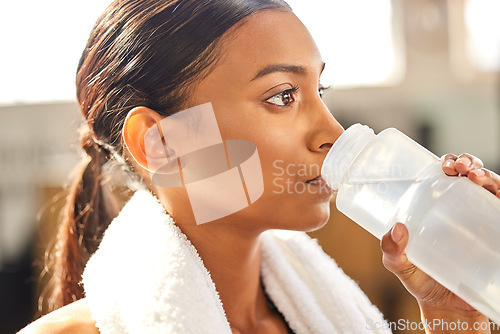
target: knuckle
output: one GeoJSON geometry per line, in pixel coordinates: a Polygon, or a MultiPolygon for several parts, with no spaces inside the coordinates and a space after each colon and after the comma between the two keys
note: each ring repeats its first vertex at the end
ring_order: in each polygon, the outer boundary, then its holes
{"type": "Polygon", "coordinates": [[[498,182],[497,178],[496,180],[496,174],[491,171],[485,168],[480,168],[478,169],[484,172],[485,179],[484,183],[486,184],[490,184],[492,185],[498,182]]]}
{"type": "Polygon", "coordinates": [[[393,259],[385,254],[384,254],[382,258],[382,262],[385,268],[388,270],[392,272],[395,272],[394,267],[395,267],[393,259]]]}
{"type": "Polygon", "coordinates": [[[488,170],[487,169],[487,174],[488,172],[490,176],[499,186],[500,184],[500,176],[496,173],[492,171],[488,170]]]}
{"type": "Polygon", "coordinates": [[[407,279],[413,275],[417,269],[414,265],[408,262],[403,263],[397,259],[391,256],[384,255],[382,261],[385,268],[394,274],[398,277],[403,280],[407,279]]]}
{"type": "Polygon", "coordinates": [[[413,264],[405,264],[407,265],[403,265],[399,266],[398,270],[396,273],[397,276],[404,280],[404,279],[408,279],[410,277],[414,275],[417,269],[413,264]]]}
{"type": "Polygon", "coordinates": [[[484,167],[484,164],[481,159],[477,158],[476,158],[472,161],[474,165],[479,167],[480,168],[484,167]]]}

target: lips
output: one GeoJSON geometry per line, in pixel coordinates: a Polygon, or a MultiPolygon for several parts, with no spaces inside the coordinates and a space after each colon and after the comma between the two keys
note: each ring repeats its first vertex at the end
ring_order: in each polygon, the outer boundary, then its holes
{"type": "Polygon", "coordinates": [[[321,175],[318,176],[305,182],[307,184],[317,185],[323,187],[330,189],[329,185],[326,182],[322,177],[321,175]]]}
{"type": "Polygon", "coordinates": [[[306,181],[305,183],[314,183],[320,180],[321,179],[322,181],[322,179],[321,175],[318,175],[318,176],[312,179],[306,181]]]}

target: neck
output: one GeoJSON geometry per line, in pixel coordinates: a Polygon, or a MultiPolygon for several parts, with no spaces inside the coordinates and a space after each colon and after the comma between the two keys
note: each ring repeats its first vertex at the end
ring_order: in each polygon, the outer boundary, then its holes
{"type": "Polygon", "coordinates": [[[160,192],[159,197],[161,202],[174,219],[179,227],[188,238],[197,250],[205,266],[210,273],[220,297],[228,320],[232,327],[237,329],[241,332],[250,332],[262,329],[258,326],[267,323],[262,319],[273,317],[276,322],[276,315],[269,310],[260,280],[260,270],[261,256],[259,236],[262,231],[248,227],[255,225],[232,220],[227,217],[205,224],[197,225],[186,201],[182,201],[183,195],[182,191],[166,196],[160,192]]]}
{"type": "Polygon", "coordinates": [[[257,324],[268,312],[267,304],[260,281],[260,268],[261,256],[259,234],[244,233],[226,223],[215,222],[189,228],[185,228],[184,231],[197,250],[212,278],[218,291],[228,319],[231,325],[237,328],[255,328],[257,324]]]}

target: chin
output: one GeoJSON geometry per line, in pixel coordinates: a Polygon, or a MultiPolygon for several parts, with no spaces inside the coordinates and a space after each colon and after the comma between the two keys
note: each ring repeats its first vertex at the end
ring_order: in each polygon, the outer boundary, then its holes
{"type": "Polygon", "coordinates": [[[283,200],[283,198],[275,198],[271,200],[266,200],[262,198],[248,207],[231,216],[233,220],[240,221],[259,230],[277,229],[290,230],[309,232],[317,230],[321,228],[328,222],[330,215],[330,202],[331,196],[326,196],[322,195],[321,199],[316,196],[300,197],[296,197],[291,200],[283,200]]]}
{"type": "Polygon", "coordinates": [[[315,231],[325,226],[329,219],[330,215],[330,206],[329,201],[325,203],[319,203],[312,208],[308,209],[304,209],[296,214],[293,220],[291,219],[287,222],[285,222],[286,225],[285,229],[301,231],[306,232],[310,232],[315,231]]]}
{"type": "Polygon", "coordinates": [[[300,229],[300,231],[307,232],[312,232],[320,229],[325,226],[329,219],[329,215],[328,215],[324,218],[320,218],[313,222],[312,222],[304,227],[306,228],[300,229]]]}

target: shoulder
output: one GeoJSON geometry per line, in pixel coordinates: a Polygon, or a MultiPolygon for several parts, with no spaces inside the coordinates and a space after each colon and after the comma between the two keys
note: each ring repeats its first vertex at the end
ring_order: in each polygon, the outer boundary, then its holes
{"type": "Polygon", "coordinates": [[[21,330],[18,334],[28,334],[51,333],[57,334],[60,333],[80,333],[84,334],[99,333],[99,332],[91,315],[85,298],[72,303],[71,303],[42,317],[21,330]]]}

